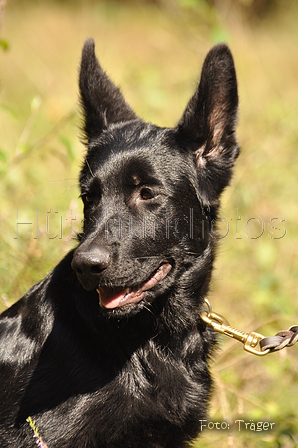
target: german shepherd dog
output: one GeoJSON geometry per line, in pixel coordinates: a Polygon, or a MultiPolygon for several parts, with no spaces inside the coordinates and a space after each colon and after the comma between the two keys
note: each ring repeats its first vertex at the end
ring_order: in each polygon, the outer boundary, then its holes
{"type": "Polygon", "coordinates": [[[0,316],[0,446],[20,448],[46,445],[50,448],[180,448],[188,446],[198,436],[210,397],[212,386],[208,365],[216,340],[213,331],[201,320],[200,313],[209,287],[217,237],[214,223],[218,213],[220,195],[231,179],[233,166],[239,151],[235,135],[238,101],[236,76],[232,57],[227,45],[220,44],[211,49],[204,62],[200,82],[176,127],[162,128],[139,119],[99,64],[94,51],[94,42],[90,38],[83,47],[79,80],[87,152],[80,176],[81,197],[84,205],[84,223],[77,247],[66,255],[47,277],[31,288],[24,297],[0,316]],[[27,422],[30,416],[38,430],[39,440],[27,422]]]}

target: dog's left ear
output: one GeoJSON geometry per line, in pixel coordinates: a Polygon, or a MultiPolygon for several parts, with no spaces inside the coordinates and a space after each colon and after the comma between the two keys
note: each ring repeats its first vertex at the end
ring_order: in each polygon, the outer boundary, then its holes
{"type": "Polygon", "coordinates": [[[199,183],[200,193],[207,204],[216,205],[220,194],[230,181],[234,162],[239,152],[235,134],[238,106],[237,81],[232,55],[228,47],[223,44],[219,44],[211,49],[206,58],[202,69],[201,78],[198,88],[188,104],[184,113],[176,129],[176,136],[179,146],[183,148],[192,148],[195,156],[199,183]]]}
{"type": "Polygon", "coordinates": [[[87,143],[94,138],[99,137],[103,130],[112,124],[138,119],[136,115],[130,107],[125,101],[123,96],[120,91],[109,78],[100,65],[95,55],[95,45],[93,39],[88,39],[85,43],[82,52],[82,56],[79,77],[79,84],[82,104],[85,122],[84,127],[87,143]]]}

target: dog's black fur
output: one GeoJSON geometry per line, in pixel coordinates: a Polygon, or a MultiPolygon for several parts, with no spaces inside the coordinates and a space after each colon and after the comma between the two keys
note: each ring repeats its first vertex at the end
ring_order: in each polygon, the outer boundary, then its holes
{"type": "Polygon", "coordinates": [[[230,181],[233,165],[238,153],[235,131],[238,102],[236,76],[232,57],[228,48],[222,44],[215,46],[209,53],[203,66],[200,83],[177,126],[173,129],[157,127],[138,118],[99,65],[94,53],[94,42],[90,39],[84,44],[80,73],[80,92],[85,121],[85,135],[88,149],[80,177],[81,194],[84,205],[84,226],[77,248],[69,253],[47,277],[29,290],[23,298],[2,314],[0,322],[1,345],[0,350],[0,447],[36,447],[36,441],[26,419],[29,415],[35,420],[40,435],[49,448],[184,447],[198,435],[210,396],[211,383],[208,362],[215,340],[214,334],[201,320],[199,314],[209,287],[216,240],[213,225],[217,215],[220,194],[230,181]]]}

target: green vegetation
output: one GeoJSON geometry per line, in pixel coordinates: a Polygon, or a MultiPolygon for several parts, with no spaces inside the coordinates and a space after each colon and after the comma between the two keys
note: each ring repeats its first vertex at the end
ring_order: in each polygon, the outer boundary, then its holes
{"type": "MultiPolygon", "coordinates": [[[[179,118],[194,88],[204,56],[214,43],[224,40],[230,45],[235,59],[239,85],[240,105],[238,136],[242,150],[231,187],[225,192],[219,226],[222,237],[209,299],[215,311],[225,316],[231,324],[245,330],[271,335],[298,322],[298,258],[297,254],[298,220],[298,168],[297,147],[298,87],[297,28],[298,6],[294,0],[275,1],[275,10],[251,16],[243,12],[236,1],[215,2],[217,10],[204,1],[168,0],[155,4],[138,1],[130,2],[99,2],[79,0],[75,2],[8,2],[0,28],[0,201],[0,311],[23,295],[32,283],[42,278],[74,244],[75,232],[80,230],[82,211],[77,184],[77,178],[84,149],[78,138],[79,130],[77,72],[82,44],[87,37],[95,37],[97,53],[103,66],[122,89],[127,99],[139,115],[160,125],[173,125],[179,118]]],[[[212,364],[216,387],[210,411],[210,421],[231,423],[230,430],[223,431],[207,429],[200,440],[201,447],[295,447],[298,443],[297,397],[298,393],[298,346],[261,358],[254,357],[243,351],[239,343],[223,338],[220,350],[212,364]],[[231,425],[238,419],[249,423],[274,422],[273,430],[253,431],[231,425]]]]}

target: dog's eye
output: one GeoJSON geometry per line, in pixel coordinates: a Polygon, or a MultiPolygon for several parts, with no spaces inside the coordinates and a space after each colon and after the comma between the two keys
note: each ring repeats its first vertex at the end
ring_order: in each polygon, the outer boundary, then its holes
{"type": "Polygon", "coordinates": [[[149,200],[154,198],[154,192],[149,188],[142,188],[140,192],[140,196],[142,200],[149,200]]]}
{"type": "Polygon", "coordinates": [[[91,203],[95,202],[94,201],[93,197],[89,194],[86,194],[82,195],[83,202],[91,203]]]}

